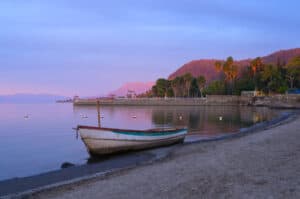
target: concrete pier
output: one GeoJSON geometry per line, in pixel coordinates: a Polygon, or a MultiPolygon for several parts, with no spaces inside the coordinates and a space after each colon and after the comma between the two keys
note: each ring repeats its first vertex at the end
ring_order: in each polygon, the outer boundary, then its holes
{"type": "Polygon", "coordinates": [[[234,106],[239,105],[244,106],[248,105],[253,106],[264,106],[276,108],[300,108],[300,95],[292,94],[287,94],[285,95],[259,96],[259,97],[244,96],[222,95],[209,95],[204,98],[126,98],[104,99],[82,99],[78,98],[74,100],[74,105],[78,106],[91,105],[97,106],[97,101],[99,101],[100,105],[115,106],[121,105],[126,106],[218,106],[216,105],[225,106],[234,106]]]}

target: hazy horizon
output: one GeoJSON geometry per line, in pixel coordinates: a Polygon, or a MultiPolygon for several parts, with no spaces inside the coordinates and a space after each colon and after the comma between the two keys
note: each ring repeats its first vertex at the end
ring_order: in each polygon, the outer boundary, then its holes
{"type": "Polygon", "coordinates": [[[185,1],[150,1],[146,0],[102,1],[91,0],[88,4],[84,1],[50,0],[41,1],[31,0],[26,2],[17,0],[5,0],[0,2],[0,22],[2,26],[0,33],[0,94],[30,93],[34,94],[43,93],[68,96],[78,95],[85,96],[92,96],[103,95],[118,88],[126,82],[145,82],[154,81],[160,77],[166,77],[188,61],[204,58],[214,58],[223,59],[230,55],[237,59],[252,58],[258,56],[267,55],[278,50],[299,47],[300,23],[300,14],[298,10],[300,2],[296,1],[290,1],[283,4],[280,0],[263,1],[232,1],[215,0],[203,2],[189,0],[185,1]]]}

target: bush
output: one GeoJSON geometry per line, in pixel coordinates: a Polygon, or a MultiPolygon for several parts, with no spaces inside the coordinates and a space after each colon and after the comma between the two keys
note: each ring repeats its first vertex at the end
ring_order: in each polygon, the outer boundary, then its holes
{"type": "Polygon", "coordinates": [[[288,86],[284,85],[282,86],[280,86],[277,90],[277,92],[282,94],[286,93],[287,89],[288,91],[288,86]]]}
{"type": "Polygon", "coordinates": [[[222,81],[214,81],[210,83],[204,90],[205,96],[206,94],[211,95],[213,94],[218,95],[222,95],[226,94],[226,92],[225,83],[222,81]]]}

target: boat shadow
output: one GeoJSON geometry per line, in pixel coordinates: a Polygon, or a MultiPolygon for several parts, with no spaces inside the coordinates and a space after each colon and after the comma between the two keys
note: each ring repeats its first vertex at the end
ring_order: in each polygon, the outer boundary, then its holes
{"type": "Polygon", "coordinates": [[[89,157],[86,162],[86,164],[96,164],[112,161],[118,159],[130,159],[135,162],[135,159],[140,159],[142,155],[143,156],[146,157],[147,155],[147,159],[158,159],[162,156],[164,156],[172,150],[173,148],[184,144],[183,142],[178,142],[176,143],[167,145],[159,147],[152,147],[147,149],[131,150],[123,151],[113,154],[107,154],[101,155],[89,153],[89,157]]]}
{"type": "Polygon", "coordinates": [[[113,159],[119,158],[127,156],[129,156],[135,153],[136,152],[120,152],[122,153],[115,154],[101,155],[93,154],[89,153],[90,156],[89,157],[87,160],[86,164],[94,164],[99,163],[113,159]]]}

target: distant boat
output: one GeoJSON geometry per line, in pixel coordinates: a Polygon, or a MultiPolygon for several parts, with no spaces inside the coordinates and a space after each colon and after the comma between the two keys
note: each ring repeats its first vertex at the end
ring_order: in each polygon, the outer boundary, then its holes
{"type": "Polygon", "coordinates": [[[138,130],[131,130],[121,129],[105,128],[89,126],[78,126],[77,129],[90,154],[97,155],[110,154],[125,151],[134,150],[138,150],[156,147],[174,144],[178,143],[183,141],[187,132],[187,128],[175,129],[176,128],[168,129],[160,129],[138,130]]]}

